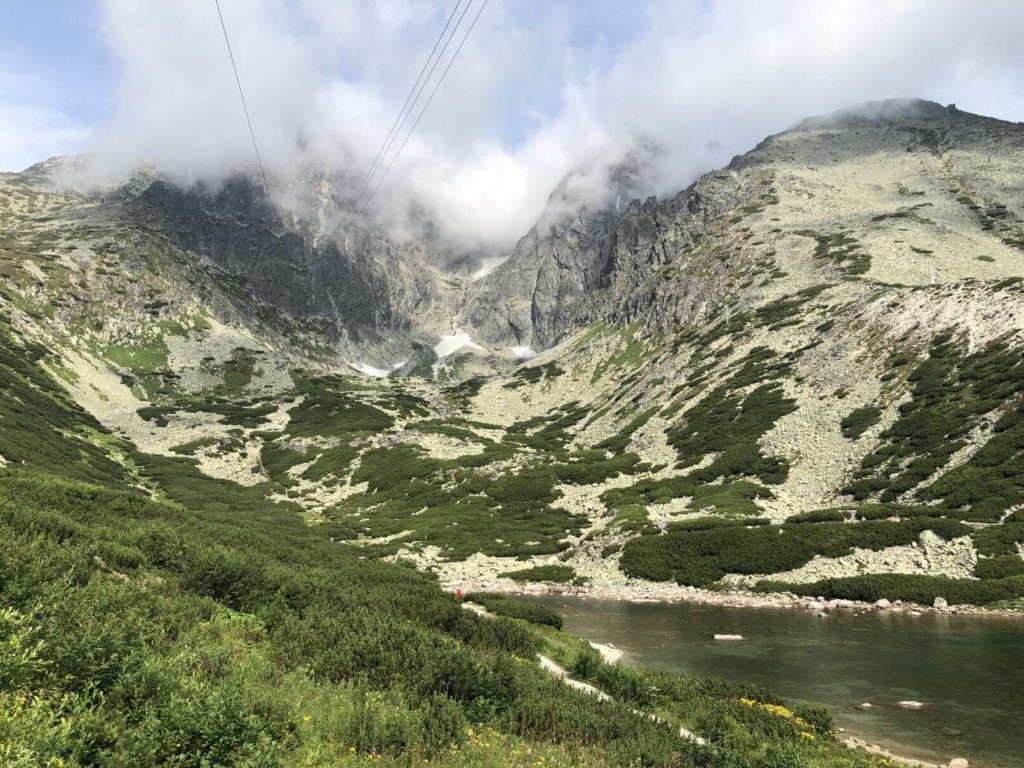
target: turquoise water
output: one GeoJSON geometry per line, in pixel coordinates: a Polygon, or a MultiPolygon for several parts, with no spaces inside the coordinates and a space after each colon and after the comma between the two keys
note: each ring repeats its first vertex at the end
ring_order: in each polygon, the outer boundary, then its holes
{"type": "Polygon", "coordinates": [[[936,761],[966,756],[974,768],[1024,768],[1024,619],[921,614],[832,612],[826,619],[804,610],[737,608],[691,604],[634,603],[548,596],[528,598],[554,608],[564,617],[566,630],[596,642],[610,642],[623,651],[625,663],[657,669],[759,682],[787,697],[830,705],[834,710],[838,727],[906,756],[936,761]],[[926,703],[923,710],[911,711],[896,706],[903,699],[926,703]],[[713,641],[715,634],[743,634],[741,642],[713,641]],[[865,701],[875,705],[869,712],[855,707],[865,701]]]}

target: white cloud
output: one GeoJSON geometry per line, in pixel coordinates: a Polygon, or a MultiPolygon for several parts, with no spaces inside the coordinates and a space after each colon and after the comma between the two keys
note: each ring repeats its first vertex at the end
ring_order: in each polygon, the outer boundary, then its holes
{"type": "MultiPolygon", "coordinates": [[[[466,247],[505,249],[534,222],[552,189],[568,171],[601,156],[615,162],[640,134],[662,145],[660,179],[651,191],[675,192],[705,170],[805,116],[883,97],[918,96],[1009,119],[1024,120],[1024,47],[1019,44],[1024,5],[1008,0],[967,5],[957,0],[904,0],[897,2],[738,0],[715,2],[650,0],[638,5],[630,22],[595,31],[602,1],[543,0],[504,3],[492,0],[401,158],[374,199],[371,214],[400,232],[410,211],[426,212],[450,239],[466,247]]],[[[356,185],[371,162],[452,5],[418,0],[221,0],[267,169],[281,188],[313,168],[325,168],[356,185]]],[[[185,180],[216,176],[251,162],[252,152],[214,6],[207,0],[156,3],[140,0],[106,0],[104,36],[123,74],[113,117],[97,131],[98,168],[115,176],[150,161],[185,180]]]]}
{"type": "Polygon", "coordinates": [[[88,128],[74,124],[62,113],[41,107],[36,107],[0,98],[0,169],[15,171],[24,169],[35,163],[52,156],[80,152],[88,147],[90,135],[88,128]]]}
{"type": "Polygon", "coordinates": [[[21,63],[0,58],[0,171],[18,171],[53,156],[81,152],[89,146],[90,130],[50,104],[59,100],[46,84],[27,72],[21,63]]]}

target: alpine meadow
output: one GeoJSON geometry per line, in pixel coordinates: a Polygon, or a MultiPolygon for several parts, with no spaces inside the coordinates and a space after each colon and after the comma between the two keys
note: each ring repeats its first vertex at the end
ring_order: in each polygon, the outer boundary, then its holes
{"type": "MultiPolygon", "coordinates": [[[[1024,651],[1024,121],[1019,99],[996,118],[891,91],[910,86],[971,101],[971,65],[995,84],[1024,81],[1019,44],[996,63],[1002,32],[1024,16],[995,1],[962,31],[990,53],[949,53],[963,78],[886,80],[865,62],[840,73],[828,50],[799,53],[797,72],[820,65],[830,96],[811,111],[792,93],[748,125],[778,131],[731,158],[681,153],[700,137],[732,144],[764,96],[719,103],[692,84],[679,93],[699,116],[677,133],[674,73],[628,80],[667,94],[662,108],[623,96],[606,107],[651,124],[627,131],[599,109],[580,124],[544,111],[612,88],[663,34],[655,19],[692,23],[677,45],[705,52],[735,12],[761,18],[757,3],[650,0],[630,14],[607,3],[393,3],[175,0],[170,11],[142,1],[1,12],[58,47],[82,14],[112,72],[60,108],[85,120],[84,100],[115,107],[84,134],[54,132],[58,156],[0,173],[0,764],[14,768],[293,766],[840,768],[1009,768],[1019,764],[1020,664],[988,669],[1007,683],[988,707],[953,721],[941,678],[962,674],[928,650],[929,634],[1024,651]],[[817,645],[786,652],[749,617],[740,632],[727,618],[759,612],[844,623],[871,636],[860,675],[912,636],[936,688],[895,679],[869,703],[845,689],[830,697],[729,672],[729,660],[814,666],[817,645]],[[619,648],[558,603],[561,596],[579,605],[710,610],[718,625],[698,643],[645,624],[619,648]],[[308,58],[342,73],[314,100],[299,83],[287,97],[259,49],[286,32],[297,36],[267,52],[284,76],[308,58]],[[159,76],[148,66],[181,35],[197,52],[159,76]],[[849,77],[881,98],[832,111],[849,77]],[[692,674],[688,653],[719,653],[725,675],[692,674]],[[904,740],[862,718],[918,718],[904,740]],[[505,160],[479,160],[493,129],[505,160]],[[980,725],[1006,731],[1006,744],[984,745],[980,725]],[[533,46],[564,33],[549,60],[533,46]],[[530,93],[555,77],[562,96],[530,93]],[[498,130],[473,110],[502,117],[498,130]]],[[[830,13],[909,27],[932,12],[968,17],[966,4],[771,4],[783,25],[759,83],[830,13]]],[[[0,135],[48,137],[8,91],[0,52],[0,135]]],[[[920,54],[896,45],[894,64],[933,54],[920,39],[920,54]]],[[[713,55],[691,73],[715,83],[713,55]]],[[[763,39],[741,23],[736,39],[763,39]]]]}

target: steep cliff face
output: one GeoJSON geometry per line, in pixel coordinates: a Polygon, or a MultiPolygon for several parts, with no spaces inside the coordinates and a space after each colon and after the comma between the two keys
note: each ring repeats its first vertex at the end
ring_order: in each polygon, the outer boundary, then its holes
{"type": "Polygon", "coordinates": [[[524,345],[539,350],[553,345],[571,328],[577,310],[585,298],[600,285],[611,262],[615,212],[608,210],[589,211],[584,209],[555,222],[543,222],[535,226],[517,244],[508,260],[492,273],[471,286],[464,315],[469,325],[478,330],[481,338],[490,343],[524,345]]]}
{"type": "Polygon", "coordinates": [[[134,214],[162,228],[180,248],[243,278],[247,291],[299,320],[320,320],[336,337],[371,338],[408,328],[411,320],[392,304],[387,275],[374,256],[375,245],[368,235],[354,242],[331,238],[317,246],[297,232],[285,230],[262,195],[249,180],[237,176],[215,190],[202,186],[186,191],[163,180],[154,181],[133,203],[134,214]]]}
{"type": "Polygon", "coordinates": [[[607,168],[585,167],[568,175],[551,194],[543,212],[529,232],[518,241],[507,260],[492,272],[469,287],[461,313],[465,320],[484,340],[496,346],[515,344],[542,350],[554,345],[579,325],[579,312],[592,294],[606,286],[616,261],[617,228],[624,213],[628,215],[634,195],[649,181],[650,167],[657,149],[642,144],[619,163],[607,168]]]}
{"type": "Polygon", "coordinates": [[[724,303],[749,306],[785,286],[804,286],[837,277],[913,285],[947,281],[1000,270],[989,265],[1019,258],[1024,218],[1013,163],[1021,158],[1022,127],[921,101],[890,101],[804,121],[733,160],[727,168],[707,174],[674,198],[634,200],[620,209],[589,213],[542,234],[536,227],[517,247],[512,258],[485,281],[470,317],[490,335],[510,333],[544,348],[593,321],[638,322],[665,331],[702,320],[724,303]],[[977,257],[973,262],[960,257],[968,252],[977,257]]]}
{"type": "MultiPolygon", "coordinates": [[[[639,320],[667,327],[687,322],[714,306],[722,294],[722,276],[737,266],[739,261],[706,244],[726,226],[725,214],[762,196],[767,183],[765,174],[756,173],[747,178],[719,173],[706,176],[674,197],[660,201],[654,197],[631,199],[623,193],[637,187],[635,176],[629,186],[614,187],[613,204],[597,209],[582,208],[560,216],[546,215],[519,241],[508,261],[471,288],[464,313],[470,325],[479,329],[484,339],[498,343],[530,344],[537,350],[548,348],[578,329],[596,321],[627,323],[639,320]]],[[[565,200],[556,200],[554,207],[564,209],[565,200]]]]}

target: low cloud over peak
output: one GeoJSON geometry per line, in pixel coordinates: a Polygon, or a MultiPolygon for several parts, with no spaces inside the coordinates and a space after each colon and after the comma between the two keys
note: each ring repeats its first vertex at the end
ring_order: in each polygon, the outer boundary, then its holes
{"type": "MultiPolygon", "coordinates": [[[[413,211],[432,219],[445,239],[466,249],[505,250],[535,222],[558,184],[573,170],[615,166],[637,147],[637,136],[660,148],[653,170],[637,183],[636,193],[673,193],[704,172],[801,118],[873,99],[916,95],[1007,119],[1024,120],[1024,48],[1019,43],[1024,6],[1010,0],[967,5],[949,0],[906,0],[900,3],[647,0],[634,4],[491,0],[414,135],[369,206],[368,215],[400,233],[413,211]]],[[[329,174],[341,198],[359,185],[453,5],[414,0],[220,0],[270,181],[282,191],[316,171],[329,174]]],[[[110,118],[93,127],[93,179],[112,182],[150,163],[183,183],[217,178],[252,163],[252,149],[214,6],[209,0],[155,3],[138,0],[106,0],[100,32],[119,72],[110,118]]],[[[608,193],[606,172],[580,176],[579,196],[597,200],[608,193]]]]}

